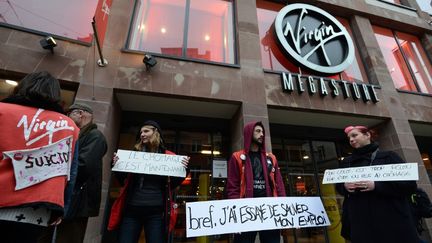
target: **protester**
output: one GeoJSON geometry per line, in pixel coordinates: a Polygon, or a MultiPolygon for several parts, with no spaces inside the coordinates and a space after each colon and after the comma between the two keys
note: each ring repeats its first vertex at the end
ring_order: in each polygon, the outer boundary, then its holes
{"type": "MultiPolygon", "coordinates": [[[[112,208],[108,229],[112,230],[120,227],[119,232],[119,242],[124,243],[137,243],[142,229],[144,227],[146,242],[157,243],[164,243],[168,241],[169,234],[175,223],[172,211],[172,195],[176,187],[180,185],[184,178],[153,175],[128,173],[119,197],[115,202],[112,208]]],[[[144,123],[140,131],[140,138],[134,148],[137,151],[157,153],[175,154],[165,148],[164,142],[161,129],[157,122],[149,120],[144,123]]],[[[189,156],[182,161],[183,166],[187,168],[189,161],[189,156]]],[[[113,164],[117,163],[118,157],[114,156],[113,164]]]]}
{"type": "MultiPolygon", "coordinates": [[[[344,196],[341,235],[353,243],[412,243],[420,242],[412,217],[408,200],[409,196],[415,191],[416,187],[415,181],[359,181],[342,183],[336,185],[337,191],[344,196]]],[[[347,126],[344,131],[347,134],[350,144],[354,149],[352,155],[344,159],[342,163],[343,168],[379,165],[401,163],[405,163],[397,154],[391,151],[380,151],[377,143],[373,142],[374,132],[363,126],[347,126]]]]}
{"type": "MultiPolygon", "coordinates": [[[[89,217],[95,217],[99,215],[99,211],[101,199],[102,169],[102,159],[107,150],[107,144],[104,135],[97,129],[97,125],[93,121],[93,109],[88,105],[84,103],[76,103],[69,107],[68,115],[80,129],[78,144],[78,172],[76,182],[75,182],[70,206],[66,212],[65,218],[62,223],[57,228],[57,241],[64,243],[79,243],[83,242],[89,217]]],[[[51,242],[53,231],[41,238],[38,242],[51,242]]]]}
{"type": "MultiPolygon", "coordinates": [[[[228,174],[226,190],[228,199],[264,197],[271,197],[286,196],[285,190],[279,167],[275,156],[271,154],[266,154],[265,143],[265,133],[263,124],[260,122],[254,122],[247,124],[244,128],[244,149],[233,153],[228,163],[228,174]]],[[[251,243],[255,242],[256,233],[259,233],[260,241],[268,243],[280,243],[280,230],[265,230],[267,231],[242,232],[234,235],[234,243],[251,243]]]]}
{"type": "Polygon", "coordinates": [[[27,75],[15,88],[10,96],[0,102],[0,224],[0,242],[23,242],[28,243],[37,242],[37,238],[47,226],[60,224],[64,209],[65,189],[69,172],[69,167],[73,160],[74,151],[79,129],[70,118],[63,114],[63,108],[58,104],[61,98],[59,81],[47,72],[35,72],[27,75]]]}

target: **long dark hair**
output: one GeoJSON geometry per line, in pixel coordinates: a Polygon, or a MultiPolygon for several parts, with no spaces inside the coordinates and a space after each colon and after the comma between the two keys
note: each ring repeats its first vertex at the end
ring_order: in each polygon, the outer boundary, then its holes
{"type": "Polygon", "coordinates": [[[31,101],[39,101],[53,103],[58,103],[61,99],[60,85],[58,80],[49,73],[45,71],[30,73],[24,77],[14,89],[11,96],[19,96],[27,99],[31,101]]]}

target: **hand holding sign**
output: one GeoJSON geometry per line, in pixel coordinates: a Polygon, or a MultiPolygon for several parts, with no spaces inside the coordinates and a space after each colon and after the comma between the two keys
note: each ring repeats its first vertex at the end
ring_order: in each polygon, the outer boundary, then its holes
{"type": "Polygon", "coordinates": [[[265,230],[291,228],[316,227],[330,225],[330,221],[324,209],[321,199],[318,197],[266,197],[264,198],[258,198],[236,199],[209,201],[186,203],[186,229],[187,237],[244,232],[260,230],[265,230]]]}
{"type": "Polygon", "coordinates": [[[185,156],[185,158],[184,156],[181,162],[184,168],[187,168],[189,163],[190,157],[189,156],[185,156]]]}
{"type": "Polygon", "coordinates": [[[118,158],[117,153],[114,153],[113,155],[112,164],[113,168],[114,167],[116,163],[119,159],[119,156],[118,158]]]}
{"type": "Polygon", "coordinates": [[[160,175],[169,176],[182,177],[186,177],[186,168],[189,162],[189,157],[185,156],[142,152],[126,150],[118,150],[114,156],[113,161],[114,166],[112,170],[115,171],[137,173],[160,175]]]}
{"type": "Polygon", "coordinates": [[[323,184],[344,183],[347,190],[351,192],[355,190],[364,190],[369,191],[375,189],[374,181],[413,181],[418,180],[418,163],[399,163],[397,164],[392,164],[358,167],[354,167],[339,169],[329,169],[324,171],[323,184]]]}

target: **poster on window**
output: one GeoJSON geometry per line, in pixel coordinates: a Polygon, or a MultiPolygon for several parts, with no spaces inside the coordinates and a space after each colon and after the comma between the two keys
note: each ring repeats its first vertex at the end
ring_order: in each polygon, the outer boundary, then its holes
{"type": "Polygon", "coordinates": [[[114,171],[136,173],[169,176],[182,177],[186,177],[186,170],[181,162],[186,156],[155,153],[142,152],[127,150],[118,150],[117,153],[119,160],[117,161],[112,169],[114,171]]]}
{"type": "Polygon", "coordinates": [[[265,197],[261,198],[233,199],[197,202],[186,203],[186,231],[187,237],[192,237],[223,234],[264,230],[292,228],[318,227],[330,225],[330,221],[327,215],[320,197],[265,197]]]}
{"type": "Polygon", "coordinates": [[[213,169],[212,174],[213,178],[227,178],[227,161],[223,160],[213,160],[213,169]]]}
{"type": "Polygon", "coordinates": [[[416,181],[419,179],[418,172],[418,163],[399,163],[397,164],[377,165],[373,166],[355,167],[346,168],[338,169],[329,169],[325,171],[322,184],[340,183],[362,181],[416,181]]]}

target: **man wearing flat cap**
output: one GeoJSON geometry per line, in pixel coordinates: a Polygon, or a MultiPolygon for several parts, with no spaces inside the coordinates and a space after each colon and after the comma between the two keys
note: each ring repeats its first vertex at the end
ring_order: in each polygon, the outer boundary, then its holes
{"type": "MultiPolygon", "coordinates": [[[[101,197],[102,171],[102,160],[107,150],[107,144],[104,135],[97,129],[97,125],[93,121],[93,109],[88,105],[84,103],[75,103],[69,107],[68,115],[76,124],[80,129],[78,141],[78,170],[76,179],[69,208],[66,212],[64,222],[57,227],[57,242],[75,243],[79,243],[83,242],[87,225],[88,218],[98,216],[100,207],[101,197]]],[[[47,242],[45,239],[39,242],[47,242]]]]}

